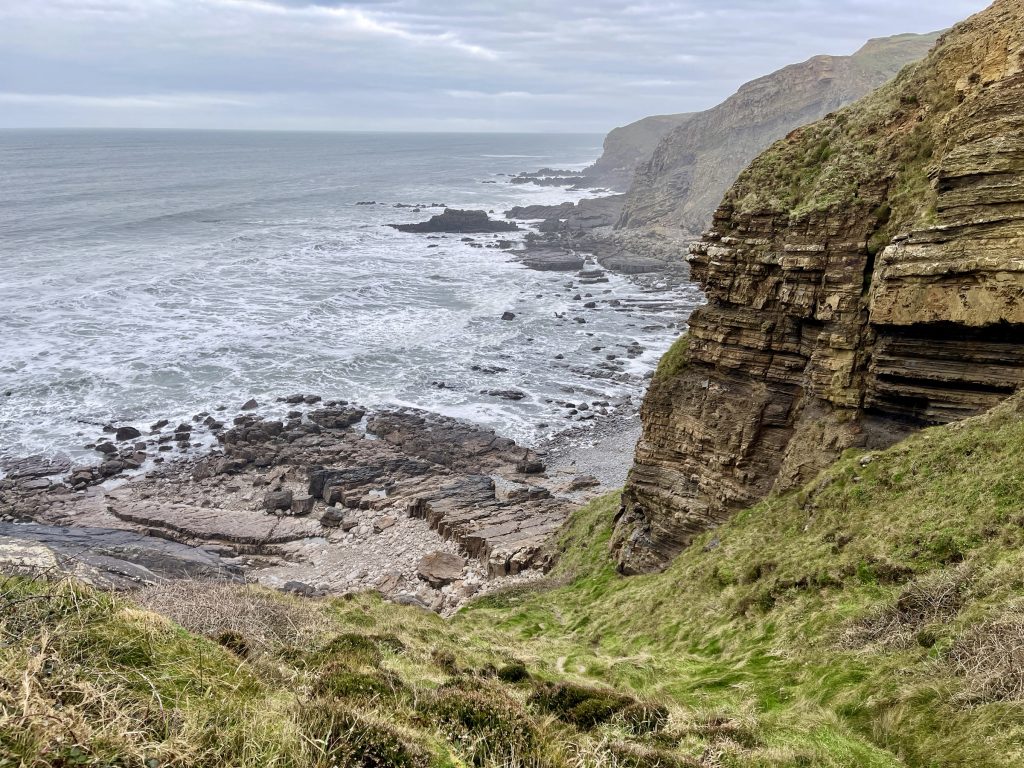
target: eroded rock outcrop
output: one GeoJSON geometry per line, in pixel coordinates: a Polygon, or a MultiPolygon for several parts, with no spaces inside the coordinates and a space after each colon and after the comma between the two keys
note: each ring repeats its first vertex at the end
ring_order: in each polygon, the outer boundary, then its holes
{"type": "Polygon", "coordinates": [[[1024,382],[1024,2],[1001,0],[945,35],[930,56],[866,99],[778,142],[743,173],[716,213],[712,230],[691,251],[692,274],[706,290],[708,305],[691,316],[689,337],[672,351],[650,388],[643,410],[644,431],[617,521],[614,543],[622,572],[633,573],[659,569],[697,534],[772,491],[789,489],[809,481],[845,448],[883,446],[922,426],[947,422],[988,409],[1024,382]]]}
{"type": "Polygon", "coordinates": [[[387,225],[397,230],[409,233],[444,233],[467,234],[505,232],[515,231],[519,229],[515,223],[491,219],[485,210],[471,210],[445,209],[443,213],[434,215],[428,221],[408,224],[395,224],[387,225]]]}

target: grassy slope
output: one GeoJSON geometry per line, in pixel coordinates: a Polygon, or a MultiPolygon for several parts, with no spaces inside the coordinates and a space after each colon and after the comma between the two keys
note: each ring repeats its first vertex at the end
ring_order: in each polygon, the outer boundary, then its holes
{"type": "Polygon", "coordinates": [[[615,496],[599,500],[578,513],[558,544],[564,553],[548,589],[486,597],[449,622],[422,611],[387,604],[371,596],[311,602],[251,588],[168,587],[140,599],[216,640],[191,634],[169,620],[82,587],[10,581],[0,587],[0,766],[20,765],[427,765],[622,766],[1010,766],[1024,763],[1024,401],[1018,399],[963,425],[930,430],[884,453],[846,457],[805,491],[761,503],[695,543],[663,574],[627,579],[616,576],[606,556],[615,496]],[[630,699],[543,685],[554,680],[618,689],[630,699]],[[520,681],[516,658],[525,662],[532,678],[520,681]]]}

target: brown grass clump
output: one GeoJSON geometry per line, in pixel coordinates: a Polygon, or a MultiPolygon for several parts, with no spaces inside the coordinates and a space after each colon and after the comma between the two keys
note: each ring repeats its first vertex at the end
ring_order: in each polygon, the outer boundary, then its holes
{"type": "Polygon", "coordinates": [[[843,635],[839,645],[848,648],[855,648],[874,643],[884,647],[895,648],[910,647],[914,642],[929,647],[934,644],[935,636],[926,630],[929,625],[945,623],[953,619],[964,605],[966,598],[965,592],[970,580],[969,575],[964,567],[942,570],[928,578],[915,580],[905,586],[893,604],[858,622],[843,635]]]}
{"type": "Polygon", "coordinates": [[[946,661],[952,666],[953,670],[965,682],[961,698],[971,703],[979,704],[997,701],[1006,702],[1024,702],[1024,613],[1017,613],[1010,616],[983,623],[970,629],[958,637],[946,653],[946,661]]]}
{"type": "MultiPolygon", "coordinates": [[[[213,638],[243,638],[247,653],[255,651],[265,652],[281,646],[304,647],[331,630],[332,624],[317,602],[292,597],[255,585],[242,585],[229,582],[180,580],[148,587],[133,595],[133,601],[142,608],[165,616],[191,632],[213,638]]],[[[237,653],[236,643],[223,643],[237,653]]]]}

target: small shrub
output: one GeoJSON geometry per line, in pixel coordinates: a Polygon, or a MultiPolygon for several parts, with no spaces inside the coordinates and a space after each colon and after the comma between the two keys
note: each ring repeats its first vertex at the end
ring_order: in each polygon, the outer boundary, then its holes
{"type": "Polygon", "coordinates": [[[377,669],[370,673],[355,671],[339,662],[330,662],[318,675],[313,686],[314,694],[323,697],[332,697],[341,699],[393,697],[405,692],[405,686],[399,678],[390,672],[377,669]]]}
{"type": "Polygon", "coordinates": [[[421,712],[437,725],[447,739],[461,749],[476,767],[495,763],[505,765],[514,758],[521,759],[535,750],[538,744],[537,733],[528,715],[517,701],[498,689],[475,682],[471,684],[456,683],[443,686],[422,702],[421,712]]]}
{"type": "Polygon", "coordinates": [[[439,649],[434,649],[431,654],[431,658],[434,664],[450,674],[454,674],[458,673],[457,661],[455,655],[450,651],[439,649]]]}
{"type": "Polygon", "coordinates": [[[214,637],[215,641],[222,646],[243,659],[250,657],[251,648],[245,636],[239,632],[231,630],[223,630],[214,637]]]}
{"type": "Polygon", "coordinates": [[[514,661],[498,669],[497,674],[498,679],[506,683],[515,684],[526,681],[530,679],[530,674],[526,667],[522,662],[514,661]]]}
{"type": "Polygon", "coordinates": [[[586,730],[611,720],[616,714],[631,704],[636,703],[632,698],[610,690],[561,682],[563,683],[543,683],[536,685],[530,697],[530,702],[544,712],[552,714],[560,720],[586,730]]]}
{"type": "Polygon", "coordinates": [[[956,639],[946,654],[946,659],[954,671],[964,682],[963,698],[973,703],[1000,702],[1024,702],[1024,613],[997,620],[986,622],[972,628],[956,639]]]}
{"type": "Polygon", "coordinates": [[[364,664],[374,666],[381,662],[381,652],[378,644],[372,637],[356,633],[344,633],[335,636],[320,650],[318,655],[326,659],[339,659],[354,664],[364,664]]]}
{"type": "Polygon", "coordinates": [[[613,742],[607,745],[607,750],[611,757],[611,764],[619,768],[702,768],[705,764],[695,758],[683,757],[678,757],[666,751],[626,742],[613,742]]]}
{"type": "Polygon", "coordinates": [[[301,719],[307,736],[313,766],[359,766],[363,768],[428,768],[432,762],[430,753],[421,745],[415,743],[401,730],[394,726],[365,717],[336,702],[316,700],[307,706],[301,719]]]}
{"type": "Polygon", "coordinates": [[[618,714],[616,719],[621,722],[624,728],[633,734],[640,735],[650,734],[659,732],[665,728],[669,721],[669,711],[664,705],[638,702],[626,706],[618,714]]]}

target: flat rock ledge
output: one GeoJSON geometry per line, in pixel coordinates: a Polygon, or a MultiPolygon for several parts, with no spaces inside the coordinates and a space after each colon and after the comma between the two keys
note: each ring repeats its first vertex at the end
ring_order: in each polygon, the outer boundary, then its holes
{"type": "Polygon", "coordinates": [[[77,490],[57,482],[35,488],[14,482],[0,489],[0,514],[34,524],[5,523],[0,530],[0,570],[23,572],[29,563],[121,588],[172,578],[213,576],[251,579],[276,587],[334,594],[375,588],[387,596],[447,613],[475,594],[541,576],[548,563],[545,544],[579,502],[564,471],[548,472],[541,456],[476,425],[408,408],[368,414],[362,409],[347,406],[310,409],[283,422],[243,412],[221,436],[218,447],[199,457],[169,462],[114,487],[92,486],[77,490]],[[457,575],[419,570],[428,555],[442,572],[446,563],[466,562],[457,575]]]}

